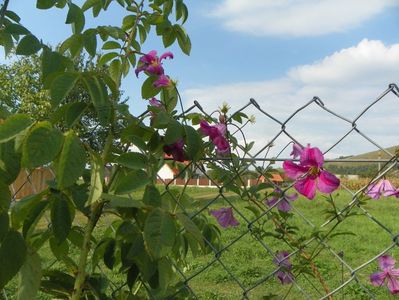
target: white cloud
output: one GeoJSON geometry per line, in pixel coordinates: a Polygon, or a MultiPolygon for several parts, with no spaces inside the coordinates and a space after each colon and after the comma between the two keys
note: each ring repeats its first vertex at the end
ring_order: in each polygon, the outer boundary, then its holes
{"type": "MultiPolygon", "coordinates": [[[[184,90],[184,98],[189,100],[187,104],[197,99],[208,112],[216,109],[224,100],[232,106],[232,111],[241,107],[252,97],[259,103],[263,110],[282,121],[289,117],[293,112],[315,96],[319,96],[328,108],[352,120],[393,82],[398,82],[399,76],[399,44],[388,46],[379,41],[370,41],[365,39],[356,46],[342,50],[312,64],[298,66],[289,70],[284,77],[273,80],[253,82],[243,82],[184,90]]],[[[288,132],[305,144],[309,142],[319,146],[324,150],[328,149],[334,142],[350,129],[351,125],[333,117],[316,105],[313,104],[292,119],[287,127],[288,132]]],[[[399,144],[399,140],[392,137],[399,136],[399,98],[390,94],[363,116],[359,121],[359,129],[384,146],[399,144]]],[[[248,138],[255,141],[259,146],[272,139],[279,130],[279,125],[262,115],[253,107],[244,112],[256,114],[257,123],[249,127],[246,133],[248,138]]],[[[345,142],[342,147],[338,147],[331,152],[331,156],[342,155],[349,155],[374,150],[369,142],[359,143],[356,139],[355,143],[345,142]]],[[[280,147],[290,139],[283,137],[279,139],[280,147]]]]}
{"type": "Polygon", "coordinates": [[[222,20],[224,26],[229,30],[247,33],[257,36],[313,36],[326,34],[334,32],[340,32],[357,26],[368,19],[380,13],[388,7],[399,4],[399,0],[353,0],[349,1],[345,0],[272,0],[224,0],[221,4],[217,6],[211,15],[222,20]]]}

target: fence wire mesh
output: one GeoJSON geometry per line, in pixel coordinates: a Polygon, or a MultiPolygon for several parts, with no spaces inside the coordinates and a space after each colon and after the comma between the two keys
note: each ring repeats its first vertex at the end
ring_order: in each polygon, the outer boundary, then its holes
{"type": "MultiPolygon", "coordinates": [[[[246,140],[244,132],[249,123],[245,122],[239,126],[227,128],[229,139],[235,138],[239,141],[236,153],[240,158],[234,163],[230,157],[204,158],[194,162],[189,160],[170,181],[159,176],[158,182],[165,186],[161,197],[168,196],[185,215],[198,224],[202,218],[209,218],[209,208],[223,205],[231,207],[240,223],[237,228],[221,230],[222,240],[217,243],[211,241],[210,237],[204,234],[203,238],[209,253],[191,257],[185,266],[175,264],[176,271],[183,283],[176,294],[169,298],[210,299],[331,299],[336,297],[342,299],[382,299],[369,282],[369,275],[376,269],[378,256],[395,251],[398,244],[399,228],[374,214],[380,209],[375,205],[364,205],[364,192],[368,185],[386,176],[395,176],[398,161],[396,154],[381,146],[358,125],[360,119],[374,106],[390,94],[399,97],[399,88],[391,83],[384,92],[363,109],[351,120],[330,109],[320,98],[315,97],[292,113],[288,118],[281,120],[262,108],[256,100],[252,98],[229,118],[252,109],[257,110],[261,116],[276,124],[279,129],[266,144],[255,147],[248,151],[250,142],[246,140]],[[336,203],[335,212],[321,222],[320,217],[310,214],[305,208],[316,204],[303,198],[292,204],[292,229],[275,219],[273,213],[284,199],[284,195],[292,192],[293,182],[275,182],[270,176],[270,169],[280,162],[294,159],[282,156],[293,143],[304,145],[309,141],[304,141],[292,134],[290,125],[308,106],[315,106],[346,126],[346,131],[322,154],[328,154],[350,135],[354,134],[371,144],[384,155],[384,159],[326,159],[327,165],[360,163],[380,164],[380,169],[374,176],[355,188],[347,181],[342,181],[339,193],[342,199],[336,203]],[[275,278],[282,267],[275,264],[277,252],[283,250],[290,252],[287,259],[308,261],[309,270],[294,270],[298,274],[291,285],[283,285],[275,278]],[[281,189],[283,195],[271,206],[264,204],[264,198],[252,200],[258,194],[255,184],[248,184],[248,171],[258,183],[281,189]],[[208,187],[194,197],[186,199],[192,190],[193,174],[205,181],[208,187]],[[215,180],[208,171],[216,168],[234,170],[233,175],[225,180],[215,180]],[[270,158],[269,151],[281,135],[289,140],[270,158]],[[245,207],[245,202],[256,206],[258,213],[252,213],[245,207]],[[373,252],[364,252],[364,244],[374,244],[373,252]],[[367,226],[369,234],[364,235],[359,225],[367,226]],[[242,188],[238,193],[230,183],[239,184],[242,188]],[[186,201],[191,201],[195,204],[187,209],[186,201]],[[356,235],[344,234],[351,229],[356,235]],[[275,232],[284,232],[277,238],[275,232]],[[176,187],[177,179],[181,183],[176,187]],[[360,217],[363,222],[356,222],[360,217]],[[296,204],[303,201],[301,206],[296,204]],[[336,234],[337,230],[343,234],[336,234]],[[294,239],[294,232],[298,233],[294,239]]],[[[23,189],[30,187],[33,194],[38,192],[38,182],[42,182],[44,178],[27,172],[20,180],[11,186],[14,201],[24,196],[23,189]]],[[[184,111],[180,117],[195,112],[212,117],[196,100],[193,105],[184,111]]],[[[327,206],[318,202],[318,211],[321,215],[327,206]]],[[[115,292],[119,288],[116,282],[111,287],[115,292]]],[[[150,287],[145,287],[150,295],[150,287]]]]}

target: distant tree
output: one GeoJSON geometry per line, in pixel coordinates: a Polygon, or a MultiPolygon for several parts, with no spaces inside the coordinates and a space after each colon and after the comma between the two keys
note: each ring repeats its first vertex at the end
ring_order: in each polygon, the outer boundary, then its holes
{"type": "MultiPolygon", "coordinates": [[[[28,114],[34,119],[39,121],[48,119],[54,111],[51,105],[49,90],[44,89],[43,83],[41,79],[41,58],[37,55],[33,55],[28,57],[25,56],[14,61],[9,64],[0,64],[0,84],[2,88],[0,91],[0,110],[12,113],[16,112],[28,114]]],[[[91,98],[86,88],[81,83],[77,83],[73,89],[65,99],[62,104],[74,103],[78,102],[87,104],[87,108],[82,108],[82,117],[79,121],[79,136],[89,144],[92,148],[100,151],[108,132],[108,128],[100,125],[95,116],[95,113],[91,103],[91,98]]],[[[83,54],[74,59],[73,69],[76,71],[107,73],[107,66],[100,66],[92,60],[87,60],[83,54]]],[[[68,106],[65,107],[54,115],[60,118],[66,118],[65,110],[68,106]]],[[[127,102],[127,99],[121,102],[120,98],[115,100],[121,105],[127,102]]],[[[66,123],[72,120],[65,120],[65,128],[68,127],[66,123]]]]}

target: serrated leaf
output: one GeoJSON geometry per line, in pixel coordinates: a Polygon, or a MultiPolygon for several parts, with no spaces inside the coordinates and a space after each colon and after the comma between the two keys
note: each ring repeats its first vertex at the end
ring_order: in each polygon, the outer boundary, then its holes
{"type": "Polygon", "coordinates": [[[6,284],[16,275],[24,263],[26,256],[26,247],[25,242],[23,238],[19,232],[12,230],[10,230],[5,237],[2,242],[0,246],[0,263],[1,267],[0,278],[0,289],[3,289],[6,284]]]}
{"type": "Polygon", "coordinates": [[[23,143],[22,150],[22,162],[24,166],[31,169],[36,167],[41,166],[54,160],[61,150],[64,138],[61,132],[57,129],[52,128],[51,123],[47,121],[43,121],[36,124],[29,132],[23,143]]]}
{"type": "Polygon", "coordinates": [[[4,143],[14,138],[23,131],[27,128],[33,123],[31,119],[28,115],[22,114],[14,114],[6,119],[0,126],[0,143],[4,143]]]}
{"type": "Polygon", "coordinates": [[[34,54],[39,51],[42,47],[42,45],[40,41],[33,35],[31,34],[27,34],[29,35],[24,36],[19,43],[16,49],[16,54],[19,55],[24,55],[26,56],[34,54]]]}
{"type": "Polygon", "coordinates": [[[59,75],[53,80],[50,89],[50,94],[52,102],[53,107],[57,107],[65,98],[71,91],[74,87],[76,83],[79,78],[79,76],[77,73],[67,72],[59,75]]]}
{"type": "Polygon", "coordinates": [[[74,184],[82,174],[85,168],[86,160],[86,152],[79,139],[78,139],[73,131],[69,131],[65,137],[63,147],[58,161],[56,167],[56,173],[57,185],[58,189],[63,189],[68,187],[74,184]]]}
{"type": "Polygon", "coordinates": [[[157,208],[155,209],[147,216],[144,227],[144,238],[146,246],[150,254],[155,258],[160,258],[165,256],[170,253],[174,244],[175,240],[176,232],[176,228],[174,220],[169,213],[157,208]]]}
{"type": "Polygon", "coordinates": [[[158,189],[153,185],[147,185],[145,191],[144,190],[143,201],[144,203],[150,206],[157,207],[161,207],[162,204],[161,199],[161,195],[158,189]]]}
{"type": "Polygon", "coordinates": [[[86,86],[93,104],[97,113],[97,116],[101,125],[108,125],[111,114],[111,106],[108,97],[107,89],[105,83],[99,78],[95,76],[90,77],[86,76],[83,80],[86,86]]]}

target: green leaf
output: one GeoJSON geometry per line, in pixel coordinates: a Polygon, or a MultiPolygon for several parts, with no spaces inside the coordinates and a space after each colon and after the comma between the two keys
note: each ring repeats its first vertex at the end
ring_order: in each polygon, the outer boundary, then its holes
{"type": "Polygon", "coordinates": [[[149,76],[144,82],[142,86],[142,91],[141,89],[143,99],[148,99],[153,97],[157,95],[160,91],[160,89],[154,87],[154,83],[157,79],[157,77],[155,76],[149,76]]]}
{"type": "Polygon", "coordinates": [[[24,263],[26,255],[26,246],[23,238],[19,232],[12,230],[10,230],[5,237],[2,242],[0,248],[0,264],[1,268],[0,277],[0,289],[3,289],[8,282],[16,275],[24,263]]]}
{"type": "Polygon", "coordinates": [[[84,45],[85,48],[91,57],[93,57],[96,55],[97,45],[97,35],[95,30],[91,29],[90,30],[86,30],[83,35],[84,45]]]}
{"type": "Polygon", "coordinates": [[[109,203],[110,207],[115,208],[140,208],[145,207],[144,203],[141,201],[133,199],[129,197],[126,197],[109,194],[103,193],[101,197],[103,199],[110,202],[109,203]]]}
{"type": "Polygon", "coordinates": [[[24,219],[22,233],[26,240],[26,238],[30,232],[34,230],[35,226],[39,221],[42,216],[46,210],[49,203],[48,201],[41,201],[32,206],[31,204],[31,208],[24,219]]]}
{"type": "Polygon", "coordinates": [[[27,217],[28,215],[41,200],[43,197],[44,193],[40,193],[40,194],[31,195],[23,198],[18,201],[17,200],[11,209],[11,223],[13,228],[17,230],[18,229],[19,229],[21,225],[27,217]]]}
{"type": "Polygon", "coordinates": [[[166,145],[167,144],[172,144],[181,138],[182,138],[183,134],[183,128],[181,124],[175,120],[172,120],[169,124],[166,131],[164,139],[166,145]]]}
{"type": "Polygon", "coordinates": [[[54,79],[51,85],[50,92],[53,107],[54,107],[58,106],[71,91],[74,87],[76,83],[79,78],[79,76],[77,73],[67,72],[59,75],[54,79]]]}
{"type": "Polygon", "coordinates": [[[21,167],[20,164],[21,159],[21,155],[15,148],[15,142],[12,140],[8,142],[0,144],[0,177],[3,182],[9,185],[13,183],[19,175],[21,167]]]}
{"type": "Polygon", "coordinates": [[[68,201],[65,196],[61,194],[62,195],[56,195],[53,199],[52,207],[51,212],[51,220],[52,228],[54,235],[60,245],[67,238],[72,225],[72,218],[69,206],[68,201]]]}
{"type": "Polygon", "coordinates": [[[16,49],[16,54],[19,55],[24,55],[26,56],[34,54],[39,51],[42,47],[41,43],[34,35],[30,34],[22,38],[18,45],[16,49]]]}
{"type": "Polygon", "coordinates": [[[177,24],[173,26],[175,27],[177,33],[177,37],[178,43],[181,49],[186,55],[190,55],[192,44],[191,46],[191,41],[189,37],[183,27],[177,24]]]}
{"type": "Polygon", "coordinates": [[[121,165],[131,169],[142,169],[146,168],[148,164],[148,160],[146,156],[143,154],[136,152],[128,152],[130,153],[125,153],[120,155],[120,156],[115,159],[115,162],[121,165]]]}
{"type": "Polygon", "coordinates": [[[159,190],[153,185],[147,185],[145,191],[144,190],[143,201],[144,203],[150,206],[157,207],[161,207],[162,203],[161,200],[161,196],[159,190]]]}
{"type": "Polygon", "coordinates": [[[65,122],[68,127],[71,128],[81,119],[81,117],[85,111],[88,107],[87,103],[81,102],[73,102],[68,106],[65,112],[65,122]]]}
{"type": "Polygon", "coordinates": [[[9,216],[7,211],[0,214],[0,245],[2,241],[7,234],[9,229],[9,216]]]}
{"type": "Polygon", "coordinates": [[[8,33],[4,32],[0,32],[0,46],[1,44],[4,48],[5,56],[8,56],[14,48],[14,43],[12,35],[8,33]]]}
{"type": "Polygon", "coordinates": [[[3,143],[8,141],[14,138],[32,124],[32,120],[31,119],[28,115],[22,114],[14,114],[7,118],[0,126],[0,143],[3,143]]]}
{"type": "Polygon", "coordinates": [[[120,177],[116,184],[115,193],[116,194],[126,194],[130,193],[139,188],[145,185],[149,182],[149,179],[147,173],[142,170],[135,170],[130,172],[124,176],[120,177]]]}
{"type": "Polygon", "coordinates": [[[8,185],[7,185],[1,181],[0,182],[0,214],[4,213],[2,212],[7,212],[11,202],[11,196],[10,191],[8,185]]]}
{"type": "Polygon", "coordinates": [[[56,78],[56,73],[60,72],[64,72],[69,62],[69,60],[58,52],[52,51],[48,48],[44,48],[42,55],[41,63],[42,79],[45,89],[49,89],[51,86],[52,80],[56,78]]]}
{"type": "Polygon", "coordinates": [[[121,85],[120,84],[121,74],[121,66],[122,68],[121,61],[118,59],[116,59],[112,61],[109,67],[109,70],[110,76],[117,86],[121,85]]]}
{"type": "Polygon", "coordinates": [[[176,228],[174,220],[169,213],[157,208],[152,211],[147,217],[144,227],[144,238],[146,246],[150,254],[155,258],[160,258],[169,254],[171,251],[175,241],[176,232],[176,228]]]}
{"type": "Polygon", "coordinates": [[[62,189],[70,186],[74,184],[82,174],[85,168],[86,160],[86,153],[79,139],[78,139],[73,131],[69,131],[65,137],[63,146],[56,168],[56,173],[57,183],[58,189],[62,189]]]}
{"type": "Polygon", "coordinates": [[[108,97],[107,88],[104,82],[99,78],[95,76],[90,77],[86,76],[83,79],[91,98],[93,104],[96,110],[99,121],[101,125],[108,125],[111,114],[111,106],[108,97]]]}
{"type": "Polygon", "coordinates": [[[66,20],[65,24],[72,24],[73,33],[75,34],[79,33],[83,30],[85,23],[85,19],[83,11],[76,5],[72,3],[69,4],[69,9],[66,20]]]}
{"type": "Polygon", "coordinates": [[[37,0],[36,8],[41,9],[47,9],[51,8],[55,5],[56,1],[57,0],[37,0]]]}
{"type": "Polygon", "coordinates": [[[112,270],[115,263],[115,254],[116,242],[114,239],[110,239],[106,244],[104,251],[104,253],[103,260],[105,265],[111,270],[112,270]]]}
{"type": "Polygon", "coordinates": [[[166,258],[161,258],[158,262],[158,271],[159,287],[162,291],[166,291],[172,281],[173,283],[174,273],[171,262],[166,258]]]}
{"type": "Polygon", "coordinates": [[[205,246],[204,243],[204,238],[200,230],[196,224],[185,214],[181,213],[179,213],[175,215],[179,221],[187,232],[203,247],[205,246]]]}
{"type": "Polygon", "coordinates": [[[42,275],[41,263],[40,256],[36,253],[31,253],[26,256],[25,262],[20,270],[19,275],[19,279],[18,294],[17,299],[19,300],[32,299],[36,299],[36,296],[39,289],[42,275]]]}
{"type": "Polygon", "coordinates": [[[119,53],[114,52],[110,52],[108,53],[107,53],[101,56],[101,57],[98,62],[99,65],[103,65],[105,64],[114,58],[120,55],[117,54],[119,53]]]}
{"type": "Polygon", "coordinates": [[[4,30],[7,33],[19,35],[25,35],[30,34],[30,31],[28,30],[23,26],[19,24],[14,23],[10,23],[9,25],[8,23],[4,30]]]}
{"type": "Polygon", "coordinates": [[[107,50],[116,49],[120,49],[121,47],[121,46],[118,42],[114,41],[108,41],[103,44],[102,49],[107,50]]]}
{"type": "Polygon", "coordinates": [[[92,152],[91,157],[91,177],[90,190],[88,200],[88,205],[90,205],[100,200],[103,191],[104,169],[104,164],[100,156],[92,152]]]}
{"type": "Polygon", "coordinates": [[[29,132],[23,143],[22,162],[24,166],[31,169],[36,167],[41,166],[54,160],[61,150],[64,138],[61,132],[57,129],[52,128],[51,123],[47,121],[43,121],[36,124],[29,132]]]}
{"type": "Polygon", "coordinates": [[[202,140],[198,132],[192,127],[188,126],[184,126],[185,138],[185,140],[187,147],[186,147],[188,159],[193,160],[194,160],[197,155],[201,150],[202,146],[202,140]]]}

